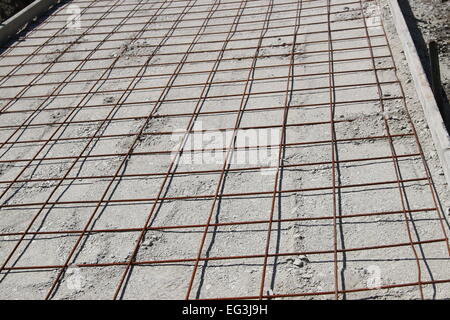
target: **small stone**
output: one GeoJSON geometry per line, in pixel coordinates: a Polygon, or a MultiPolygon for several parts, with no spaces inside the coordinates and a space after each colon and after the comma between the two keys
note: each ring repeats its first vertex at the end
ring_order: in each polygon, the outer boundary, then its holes
{"type": "Polygon", "coordinates": [[[298,256],[294,261],[293,264],[296,266],[301,268],[302,267],[307,263],[309,262],[308,257],[307,259],[306,255],[302,255],[298,256]]]}
{"type": "Polygon", "coordinates": [[[300,239],[300,240],[305,238],[300,234],[299,235],[298,233],[294,235],[295,240],[296,239],[300,239]]]}
{"type": "Polygon", "coordinates": [[[114,102],[114,98],[112,97],[105,97],[104,100],[105,103],[113,103],[114,102]]]}
{"type": "Polygon", "coordinates": [[[304,263],[301,259],[297,258],[293,261],[293,265],[294,265],[298,267],[303,267],[304,265],[304,263]]]}
{"type": "Polygon", "coordinates": [[[145,239],[142,243],[142,245],[145,249],[145,247],[149,247],[153,246],[154,242],[154,240],[152,237],[150,238],[145,239]]]}

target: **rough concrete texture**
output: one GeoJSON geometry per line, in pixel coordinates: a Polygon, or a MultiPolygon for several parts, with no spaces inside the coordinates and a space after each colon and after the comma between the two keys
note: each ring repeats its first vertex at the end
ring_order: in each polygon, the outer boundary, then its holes
{"type": "MultiPolygon", "coordinates": [[[[172,299],[195,298],[258,297],[306,299],[332,299],[337,295],[339,299],[419,299],[450,299],[450,266],[447,235],[450,198],[435,151],[385,2],[340,0],[268,1],[124,1],[71,1],[82,9],[80,29],[66,28],[69,7],[67,3],[2,53],[0,65],[1,202],[0,223],[0,299],[111,299],[119,287],[119,299],[172,299]],[[197,161],[195,155],[218,159],[224,146],[213,129],[239,136],[255,132],[258,138],[270,128],[271,162],[243,160],[229,162],[197,161]],[[217,148],[216,152],[189,152],[189,141],[202,130],[209,130],[199,149],[217,148]],[[188,11],[169,38],[163,38],[184,10],[188,11]],[[181,136],[185,140],[183,157],[177,154],[181,136]],[[284,122],[285,146],[278,152],[284,122]],[[380,23],[383,15],[387,39],[380,23]]],[[[249,139],[247,147],[261,146],[261,141],[249,139]]],[[[245,155],[251,148],[235,150],[245,155]]]]}

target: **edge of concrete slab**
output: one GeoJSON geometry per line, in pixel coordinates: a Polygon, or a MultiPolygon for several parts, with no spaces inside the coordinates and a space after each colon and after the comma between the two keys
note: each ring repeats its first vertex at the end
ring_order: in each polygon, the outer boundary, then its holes
{"type": "Polygon", "coordinates": [[[0,25],[0,46],[4,45],[21,30],[27,24],[37,17],[39,17],[49,10],[53,6],[61,0],[36,0],[20,11],[2,23],[0,25]]]}
{"type": "Polygon", "coordinates": [[[436,149],[446,178],[447,183],[450,189],[450,137],[447,131],[442,117],[418,54],[401,9],[397,0],[389,0],[393,21],[402,45],[418,96],[422,106],[431,134],[436,149]]]}

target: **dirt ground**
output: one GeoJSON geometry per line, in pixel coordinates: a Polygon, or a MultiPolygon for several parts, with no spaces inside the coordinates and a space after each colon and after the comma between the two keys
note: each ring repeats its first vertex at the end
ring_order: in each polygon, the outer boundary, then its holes
{"type": "MultiPolygon", "coordinates": [[[[0,299],[111,299],[119,284],[122,299],[184,299],[189,291],[189,298],[256,298],[262,289],[265,298],[333,299],[337,285],[340,299],[421,299],[420,280],[425,299],[450,299],[450,263],[448,245],[450,194],[397,36],[385,0],[375,7],[372,1],[333,0],[329,16],[325,0],[302,1],[300,20],[296,15],[299,1],[274,2],[273,11],[269,11],[270,0],[249,0],[242,9],[239,1],[196,1],[170,38],[164,38],[165,30],[173,24],[173,15],[182,15],[186,1],[158,10],[161,2],[127,1],[109,11],[101,2],[81,15],[81,30],[66,29],[65,5],[48,18],[49,23],[37,26],[0,56],[0,139],[1,143],[0,276],[0,299]],[[207,136],[197,153],[185,146],[183,156],[176,152],[182,135],[187,141],[203,130],[241,135],[266,133],[269,126],[274,162],[229,161],[222,176],[223,161],[216,161],[223,145],[214,145],[217,135],[207,136]],[[285,148],[279,148],[281,127],[285,126],[285,148]],[[115,33],[110,25],[122,21],[128,22],[115,33]],[[67,37],[54,39],[42,46],[55,31],[67,37]],[[88,19],[97,20],[103,11],[108,13],[99,25],[88,19]],[[214,161],[195,161],[195,153],[214,161]],[[269,16],[269,26],[264,34],[264,16],[269,16]],[[212,9],[212,18],[205,23],[208,13],[201,10],[212,9]],[[152,19],[138,16],[158,12],[152,19]],[[227,35],[231,39],[220,56],[227,35]],[[80,37],[80,32],[92,26],[89,33],[80,37]],[[332,42],[326,28],[332,24],[332,42]],[[239,12],[243,13],[238,23],[233,24],[239,12]],[[126,274],[129,261],[136,263],[126,274]],[[149,229],[141,238],[143,225],[149,229]],[[175,70],[179,75],[171,82],[175,70]]],[[[245,156],[252,151],[244,149],[235,153],[245,156]]]]}
{"type": "Polygon", "coordinates": [[[30,4],[34,0],[0,0],[0,23],[7,19],[25,7],[30,4]]]}
{"type": "Polygon", "coordinates": [[[435,40],[439,45],[439,53],[442,85],[447,97],[450,97],[450,50],[449,52],[450,36],[449,22],[450,20],[450,2],[437,0],[409,0],[408,5],[405,9],[405,16],[412,31],[412,35],[418,49],[423,63],[427,66],[428,54],[426,45],[430,40],[435,40]]]}

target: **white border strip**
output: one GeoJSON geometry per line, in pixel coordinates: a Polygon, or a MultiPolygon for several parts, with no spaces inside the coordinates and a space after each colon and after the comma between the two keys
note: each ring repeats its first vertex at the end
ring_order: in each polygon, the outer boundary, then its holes
{"type": "Polygon", "coordinates": [[[399,37],[403,47],[404,51],[415,86],[416,90],[424,112],[425,116],[427,122],[445,175],[448,186],[450,189],[450,137],[447,131],[437,104],[417,52],[402,12],[397,0],[391,0],[389,1],[394,23],[399,37]]]}

